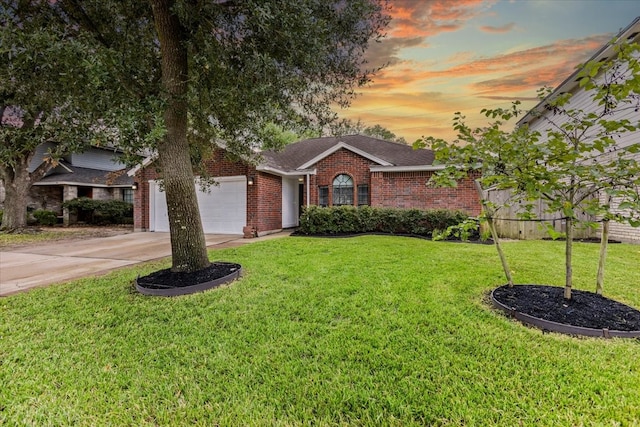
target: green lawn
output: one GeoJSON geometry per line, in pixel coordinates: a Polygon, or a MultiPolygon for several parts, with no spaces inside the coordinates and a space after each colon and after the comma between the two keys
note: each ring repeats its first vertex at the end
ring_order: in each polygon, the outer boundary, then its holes
{"type": "MultiPolygon", "coordinates": [[[[345,239],[283,238],[210,253],[216,259],[241,263],[246,271],[242,280],[214,291],[177,298],[145,297],[134,292],[131,280],[168,264],[156,263],[117,271],[106,276],[41,289],[0,299],[0,425],[149,426],[341,425],[616,426],[640,426],[640,340],[576,338],[529,329],[486,307],[485,292],[505,282],[493,246],[436,242],[400,237],[367,236],[345,239]]],[[[504,245],[518,283],[563,284],[563,245],[559,242],[509,242],[504,245]]],[[[606,295],[640,308],[640,246],[610,245],[605,291],[606,295]]],[[[575,243],[575,289],[594,290],[598,245],[575,243]]]]}

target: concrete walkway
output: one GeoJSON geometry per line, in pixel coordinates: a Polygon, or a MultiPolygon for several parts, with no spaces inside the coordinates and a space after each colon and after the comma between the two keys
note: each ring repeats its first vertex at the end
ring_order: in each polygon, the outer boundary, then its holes
{"type": "MultiPolygon", "coordinates": [[[[101,238],[93,238],[79,241],[52,243],[4,251],[0,252],[0,296],[4,296],[36,287],[73,280],[79,278],[104,274],[114,269],[156,259],[163,258],[171,255],[170,239],[169,233],[151,232],[139,232],[101,238]]],[[[205,235],[208,248],[225,248],[290,235],[288,231],[253,239],[245,239],[240,235],[205,235]]]]}

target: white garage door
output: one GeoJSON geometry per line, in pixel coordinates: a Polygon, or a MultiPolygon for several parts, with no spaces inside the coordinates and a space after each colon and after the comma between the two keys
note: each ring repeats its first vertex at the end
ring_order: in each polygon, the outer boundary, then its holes
{"type": "MultiPolygon", "coordinates": [[[[197,196],[204,233],[242,234],[243,228],[246,224],[246,176],[241,176],[215,178],[219,185],[209,187],[209,192],[202,192],[196,182],[197,196]]],[[[158,183],[150,181],[150,231],[169,232],[169,226],[165,193],[161,191],[158,183]]]]}

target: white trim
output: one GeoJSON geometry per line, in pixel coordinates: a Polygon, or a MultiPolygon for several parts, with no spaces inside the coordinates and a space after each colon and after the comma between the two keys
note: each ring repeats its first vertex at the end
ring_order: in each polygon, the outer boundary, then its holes
{"type": "Polygon", "coordinates": [[[305,163],[298,168],[298,170],[304,170],[315,164],[321,160],[341,149],[345,149],[353,152],[367,159],[377,163],[383,166],[392,166],[394,165],[386,161],[354,147],[347,144],[343,142],[338,143],[327,150],[305,163]]]}
{"type": "Polygon", "coordinates": [[[266,172],[277,175],[289,177],[296,176],[298,177],[304,175],[310,175],[308,174],[314,175],[317,173],[317,169],[311,169],[291,171],[286,171],[269,166],[265,165],[258,165],[256,168],[257,171],[266,172]]]}
{"type": "Polygon", "coordinates": [[[106,188],[131,188],[133,184],[122,184],[112,185],[89,183],[78,182],[56,181],[52,182],[48,181],[49,182],[37,182],[32,185],[37,186],[52,186],[61,185],[78,186],[85,187],[106,188]]]}
{"type": "MultiPolygon", "coordinates": [[[[214,180],[214,182],[218,182],[237,181],[243,179],[246,183],[247,177],[248,176],[242,175],[237,175],[233,176],[213,177],[209,178],[214,180]]],[[[196,185],[199,185],[199,181],[201,177],[199,175],[194,177],[196,185]]],[[[157,179],[160,180],[161,178],[157,179]]]]}
{"type": "Polygon", "coordinates": [[[142,162],[131,169],[127,172],[127,175],[132,177],[142,168],[147,166],[157,159],[157,153],[155,153],[145,158],[142,162]]]}
{"type": "Polygon", "coordinates": [[[447,165],[418,165],[416,166],[371,166],[370,169],[371,172],[397,172],[432,171],[437,171],[445,169],[447,165]]]}
{"type": "MultiPolygon", "coordinates": [[[[66,166],[63,162],[58,162],[58,166],[61,166],[70,173],[71,173],[75,172],[70,168],[66,166]]],[[[55,169],[54,167],[53,169],[55,169]]]]}

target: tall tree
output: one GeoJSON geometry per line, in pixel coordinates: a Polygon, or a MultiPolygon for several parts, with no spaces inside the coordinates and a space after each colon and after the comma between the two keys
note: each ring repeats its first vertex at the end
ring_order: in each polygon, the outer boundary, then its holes
{"type": "Polygon", "coordinates": [[[56,163],[58,157],[64,153],[82,150],[99,131],[94,126],[104,106],[100,104],[101,97],[94,94],[101,92],[99,62],[85,41],[67,32],[67,26],[57,22],[49,6],[45,3],[22,1],[9,1],[0,6],[0,176],[5,188],[4,213],[0,230],[16,230],[26,226],[26,211],[29,191],[32,185],[44,176],[56,163]],[[30,172],[29,167],[39,145],[48,142],[52,143],[46,160],[30,172]]]}
{"type": "Polygon", "coordinates": [[[398,143],[407,144],[406,140],[402,137],[398,137],[392,132],[386,128],[378,124],[372,126],[368,126],[358,118],[357,122],[350,119],[340,119],[338,122],[334,123],[331,129],[331,133],[338,136],[340,135],[361,134],[389,141],[398,142],[398,143]]]}
{"type": "Polygon", "coordinates": [[[173,258],[172,270],[188,272],[201,269],[209,265],[195,194],[190,153],[206,150],[213,141],[222,140],[227,150],[238,155],[251,155],[254,148],[275,148],[273,142],[261,140],[266,123],[273,123],[285,126],[321,126],[336,118],[330,107],[336,103],[346,106],[359,86],[369,81],[373,71],[365,68],[364,53],[369,43],[380,38],[387,23],[386,2],[374,0],[331,1],[321,0],[210,0],[206,1],[166,0],[126,3],[113,0],[61,0],[51,5],[62,21],[71,20],[79,31],[89,34],[101,46],[112,54],[109,71],[116,81],[114,91],[126,90],[132,100],[125,108],[130,119],[126,131],[139,130],[142,123],[146,128],[144,137],[122,138],[121,143],[134,150],[143,146],[156,149],[166,191],[173,258]]]}

